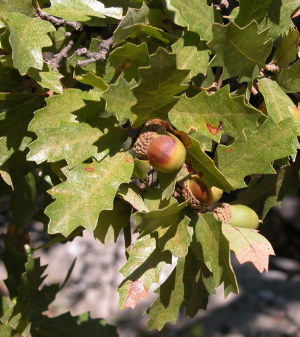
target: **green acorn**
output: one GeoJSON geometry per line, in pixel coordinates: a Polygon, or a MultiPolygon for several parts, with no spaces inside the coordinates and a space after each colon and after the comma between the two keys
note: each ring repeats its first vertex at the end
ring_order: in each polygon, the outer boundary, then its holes
{"type": "Polygon", "coordinates": [[[235,227],[249,228],[253,229],[257,229],[259,225],[259,219],[257,215],[254,210],[247,206],[238,204],[234,205],[230,205],[227,203],[223,203],[215,207],[213,211],[215,218],[223,223],[229,224],[235,227]]]}

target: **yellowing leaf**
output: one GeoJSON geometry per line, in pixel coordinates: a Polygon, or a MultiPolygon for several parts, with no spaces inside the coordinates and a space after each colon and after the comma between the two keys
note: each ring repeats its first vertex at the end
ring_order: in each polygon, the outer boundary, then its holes
{"type": "Polygon", "coordinates": [[[238,261],[242,264],[250,261],[261,274],[264,270],[268,271],[269,257],[271,255],[275,255],[274,251],[270,243],[266,238],[259,234],[257,230],[253,229],[234,227],[230,225],[222,224],[222,229],[223,233],[229,242],[230,249],[234,251],[236,255],[238,261]]]}

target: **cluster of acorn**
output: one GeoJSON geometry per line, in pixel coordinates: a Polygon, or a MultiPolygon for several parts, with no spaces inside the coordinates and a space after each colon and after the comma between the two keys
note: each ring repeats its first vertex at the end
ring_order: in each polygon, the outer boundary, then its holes
{"type": "MultiPolygon", "coordinates": [[[[134,148],[135,153],[138,159],[144,160],[148,160],[151,166],[157,171],[165,173],[170,173],[179,171],[183,166],[186,160],[186,149],[182,141],[172,133],[167,131],[172,131],[171,127],[165,122],[160,123],[154,121],[147,122],[135,143],[134,148]]],[[[194,174],[184,181],[181,190],[183,198],[189,201],[191,207],[199,212],[203,212],[207,210],[208,206],[220,200],[224,191],[214,186],[209,189],[204,180],[198,175],[194,174]]],[[[230,205],[227,203],[222,203],[214,208],[213,213],[215,217],[223,223],[230,224],[237,227],[257,228],[259,224],[259,219],[256,213],[249,207],[242,205],[230,205]]]]}

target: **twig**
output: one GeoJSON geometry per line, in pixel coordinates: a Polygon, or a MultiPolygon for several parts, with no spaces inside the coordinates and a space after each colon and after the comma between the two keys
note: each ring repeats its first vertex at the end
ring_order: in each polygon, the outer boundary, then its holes
{"type": "Polygon", "coordinates": [[[59,65],[59,64],[63,58],[66,58],[68,53],[74,44],[74,40],[72,39],[70,39],[66,46],[62,48],[62,50],[57,54],[55,54],[53,58],[49,60],[45,60],[45,63],[49,64],[51,66],[54,71],[58,71],[59,65]]]}
{"type": "Polygon", "coordinates": [[[99,60],[105,60],[110,48],[113,43],[113,37],[108,38],[110,39],[104,40],[99,44],[99,52],[89,52],[86,48],[82,48],[77,50],[76,53],[78,56],[85,56],[88,58],[85,60],[79,60],[77,61],[77,65],[82,66],[86,66],[91,63],[95,62],[99,60]]]}
{"type": "Polygon", "coordinates": [[[39,18],[40,16],[40,18],[48,21],[57,26],[66,25],[70,26],[75,29],[75,30],[80,31],[83,29],[83,25],[79,22],[71,21],[66,21],[61,18],[58,18],[47,13],[41,10],[42,9],[38,6],[36,9],[36,13],[39,18]]]}

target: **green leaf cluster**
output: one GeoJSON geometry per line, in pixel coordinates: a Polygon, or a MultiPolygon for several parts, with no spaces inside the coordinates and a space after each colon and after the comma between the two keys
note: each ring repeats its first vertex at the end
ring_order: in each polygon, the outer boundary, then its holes
{"type": "Polygon", "coordinates": [[[31,256],[29,243],[25,234],[30,218],[43,222],[49,237],[48,247],[57,242],[67,242],[87,230],[93,232],[99,243],[106,244],[124,235],[127,261],[120,271],[125,278],[118,288],[121,308],[132,308],[155,287],[158,296],[148,310],[150,329],[161,329],[166,322],[176,323],[179,310],[183,308],[186,315],[194,317],[200,309],[206,309],[209,297],[223,283],[225,296],[239,291],[230,259],[230,250],[234,251],[242,264],[241,255],[249,250],[256,258],[249,259],[260,272],[267,268],[271,247],[257,232],[236,229],[215,219],[212,213],[213,205],[202,213],[192,208],[190,202],[181,196],[182,183],[190,173],[200,174],[209,188],[216,187],[224,191],[226,200],[251,206],[263,219],[273,205],[279,206],[285,194],[294,194],[299,185],[299,171],[300,71],[299,32],[295,16],[300,6],[297,0],[240,0],[227,9],[218,0],[209,6],[206,1],[190,0],[121,1],[75,0],[58,1],[0,0],[0,197],[9,201],[10,221],[2,256],[9,275],[5,283],[9,294],[2,300],[0,335],[41,337],[64,333],[82,335],[89,329],[96,336],[116,336],[116,330],[101,320],[91,319],[87,313],[73,318],[69,313],[52,319],[42,315],[61,287],[57,285],[41,287],[45,268],[31,256]],[[157,118],[184,142],[187,152],[185,166],[178,172],[168,174],[154,171],[147,160],[137,159],[133,146],[145,123],[157,118]],[[167,263],[172,270],[163,281],[161,270],[167,263]]]}

